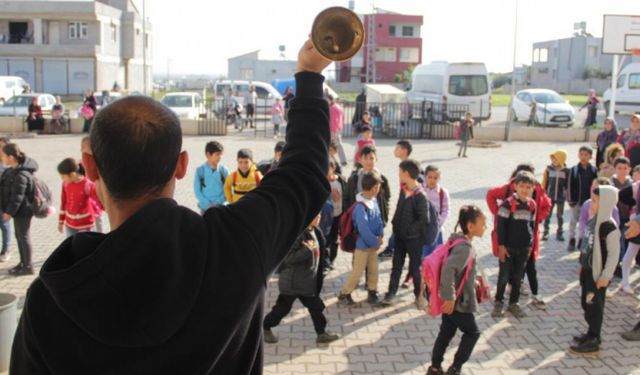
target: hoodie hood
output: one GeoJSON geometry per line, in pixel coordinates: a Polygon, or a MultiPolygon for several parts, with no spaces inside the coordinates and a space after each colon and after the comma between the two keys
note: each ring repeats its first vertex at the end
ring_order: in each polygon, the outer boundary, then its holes
{"type": "Polygon", "coordinates": [[[373,209],[375,205],[376,201],[375,199],[367,199],[362,193],[358,193],[356,197],[356,202],[361,202],[365,204],[368,209],[373,209]]]}
{"type": "Polygon", "coordinates": [[[552,153],[551,156],[555,157],[558,162],[560,163],[560,167],[565,167],[566,165],[567,155],[568,155],[566,150],[562,149],[561,149],[552,153]]]}
{"type": "Polygon", "coordinates": [[[596,223],[594,233],[595,236],[592,267],[594,280],[597,280],[602,271],[603,265],[600,244],[600,231],[599,229],[601,224],[607,221],[613,221],[613,211],[617,204],[618,200],[618,189],[612,186],[602,185],[604,186],[599,186],[599,204],[596,219],[596,223]]]}
{"type": "Polygon", "coordinates": [[[171,338],[186,321],[199,295],[207,259],[205,225],[200,216],[168,199],[160,199],[151,202],[114,231],[108,234],[82,233],[67,239],[50,256],[41,269],[40,278],[60,309],[81,329],[96,340],[109,345],[120,347],[145,347],[159,345],[171,338]]]}
{"type": "Polygon", "coordinates": [[[24,170],[33,173],[37,171],[39,167],[37,162],[34,159],[30,158],[26,158],[25,162],[24,163],[17,166],[16,169],[20,170],[24,170]]]}

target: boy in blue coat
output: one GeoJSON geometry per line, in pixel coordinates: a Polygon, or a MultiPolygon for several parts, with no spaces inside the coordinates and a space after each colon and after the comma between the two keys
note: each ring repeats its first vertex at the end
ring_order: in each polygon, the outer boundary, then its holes
{"type": "Polygon", "coordinates": [[[207,160],[205,163],[197,168],[194,180],[194,190],[198,203],[198,207],[203,214],[209,207],[223,205],[227,202],[224,192],[225,179],[229,176],[229,170],[220,162],[224,151],[223,145],[216,141],[210,141],[205,148],[205,153],[207,160]]]}

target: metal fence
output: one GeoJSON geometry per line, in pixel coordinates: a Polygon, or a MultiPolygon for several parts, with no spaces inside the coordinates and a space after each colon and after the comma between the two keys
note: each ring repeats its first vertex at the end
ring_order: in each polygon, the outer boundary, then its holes
{"type": "Polygon", "coordinates": [[[346,125],[343,128],[342,137],[356,137],[356,124],[361,121],[362,113],[366,110],[371,114],[371,123],[375,138],[422,139],[454,139],[454,123],[464,116],[468,109],[468,105],[429,102],[424,101],[417,103],[365,103],[344,102],[343,106],[346,125]]]}

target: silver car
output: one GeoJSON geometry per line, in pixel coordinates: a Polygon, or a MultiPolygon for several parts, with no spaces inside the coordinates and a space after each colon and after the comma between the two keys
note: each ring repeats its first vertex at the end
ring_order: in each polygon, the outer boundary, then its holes
{"type": "Polygon", "coordinates": [[[41,107],[43,112],[49,113],[56,102],[55,97],[49,94],[35,93],[28,94],[22,94],[14,96],[7,100],[0,108],[0,116],[9,116],[24,117],[28,116],[28,108],[34,98],[38,98],[38,103],[41,107]]]}

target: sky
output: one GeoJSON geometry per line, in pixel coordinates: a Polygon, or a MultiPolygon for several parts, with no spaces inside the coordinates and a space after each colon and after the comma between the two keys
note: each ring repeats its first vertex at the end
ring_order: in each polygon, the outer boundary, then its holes
{"type": "MultiPolygon", "coordinates": [[[[490,72],[508,72],[512,70],[516,5],[518,1],[517,47],[516,65],[531,64],[532,43],[572,36],[574,22],[586,21],[588,33],[601,37],[603,14],[640,14],[640,1],[636,0],[379,0],[356,0],[356,13],[369,13],[375,7],[400,13],[422,15],[424,22],[421,32],[423,39],[423,64],[435,60],[484,62],[490,72]]],[[[330,6],[347,6],[348,0],[182,0],[178,1],[160,0],[146,0],[147,13],[153,24],[153,37],[154,73],[166,73],[168,68],[172,74],[201,74],[226,75],[228,58],[257,50],[266,58],[277,58],[279,45],[285,45],[287,58],[294,59],[310,31],[314,17],[323,9],[330,6]]]]}

